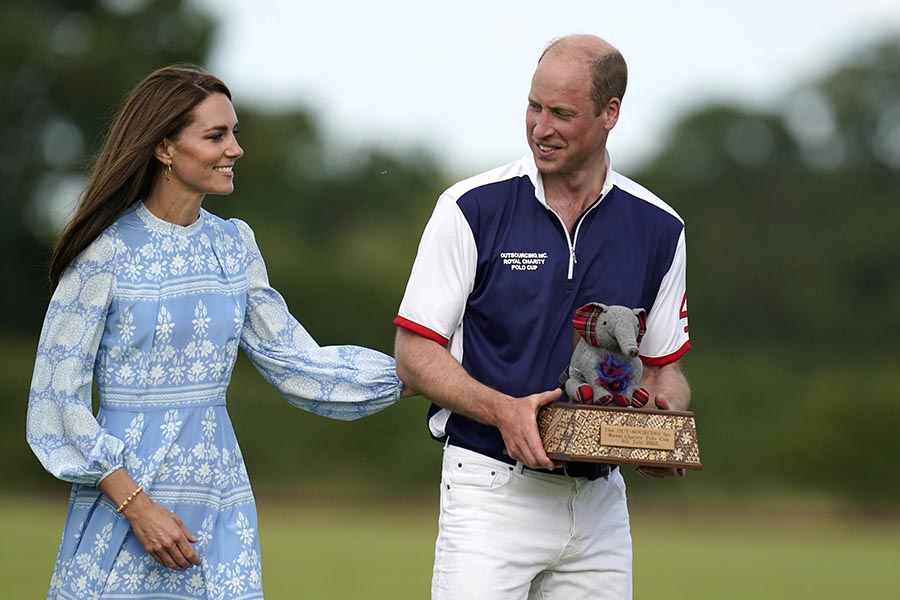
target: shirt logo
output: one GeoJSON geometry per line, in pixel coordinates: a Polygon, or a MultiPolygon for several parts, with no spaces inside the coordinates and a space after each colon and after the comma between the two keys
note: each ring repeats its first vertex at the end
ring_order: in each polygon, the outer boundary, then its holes
{"type": "Polygon", "coordinates": [[[500,252],[500,258],[503,265],[508,266],[511,271],[536,271],[543,266],[548,258],[548,253],[544,252],[500,252]]]}

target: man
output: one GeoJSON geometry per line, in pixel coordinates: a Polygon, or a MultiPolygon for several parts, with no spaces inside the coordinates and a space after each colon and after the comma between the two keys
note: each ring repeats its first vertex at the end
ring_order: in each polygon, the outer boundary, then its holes
{"type": "MultiPolygon", "coordinates": [[[[432,401],[428,424],[432,437],[445,443],[441,489],[441,508],[432,587],[432,598],[605,598],[631,598],[631,541],[623,478],[617,467],[584,463],[556,466],[543,450],[535,419],[540,407],[561,398],[557,380],[571,358],[574,336],[571,322],[577,308],[591,301],[640,307],[648,310],[647,332],[640,347],[646,370],[642,382],[659,408],[686,409],[691,392],[677,362],[689,348],[685,286],[684,223],[672,209],[647,190],[611,170],[605,142],[617,121],[627,79],[626,64],[618,51],[599,37],[580,35],[558,39],[545,50],[533,76],[525,119],[530,156],[454,185],[441,196],[425,230],[397,319],[396,358],[401,378],[432,401]]],[[[674,470],[641,468],[641,475],[661,477],[676,474],[674,470]]]]}

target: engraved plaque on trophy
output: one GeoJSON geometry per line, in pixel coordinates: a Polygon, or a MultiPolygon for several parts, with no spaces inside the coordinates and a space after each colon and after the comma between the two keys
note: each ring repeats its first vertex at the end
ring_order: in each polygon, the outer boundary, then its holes
{"type": "Polygon", "coordinates": [[[665,411],[653,409],[624,408],[565,402],[556,402],[542,409],[538,417],[538,425],[545,450],[551,459],[562,461],[591,462],[691,469],[700,470],[701,466],[694,414],[686,411],[665,411]]]}

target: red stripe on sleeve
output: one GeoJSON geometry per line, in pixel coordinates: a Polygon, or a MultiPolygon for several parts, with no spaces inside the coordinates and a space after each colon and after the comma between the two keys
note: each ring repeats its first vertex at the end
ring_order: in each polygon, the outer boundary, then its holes
{"type": "Polygon", "coordinates": [[[393,322],[396,326],[401,327],[438,343],[445,348],[448,345],[449,341],[448,339],[428,328],[398,315],[393,322]]]}
{"type": "Polygon", "coordinates": [[[647,357],[641,356],[641,359],[644,364],[651,366],[663,366],[674,362],[678,360],[691,348],[690,341],[686,341],[676,352],[660,357],[647,357]]]}

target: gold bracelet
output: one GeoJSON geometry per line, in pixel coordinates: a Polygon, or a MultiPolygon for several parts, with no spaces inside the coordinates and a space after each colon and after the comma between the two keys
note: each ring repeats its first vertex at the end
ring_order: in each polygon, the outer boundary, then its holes
{"type": "Polygon", "coordinates": [[[139,493],[143,491],[143,486],[138,486],[123,502],[116,510],[116,513],[122,513],[127,506],[139,493]]]}

